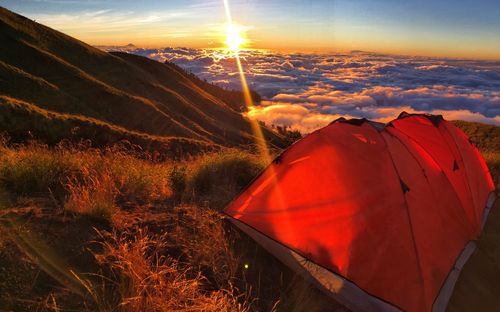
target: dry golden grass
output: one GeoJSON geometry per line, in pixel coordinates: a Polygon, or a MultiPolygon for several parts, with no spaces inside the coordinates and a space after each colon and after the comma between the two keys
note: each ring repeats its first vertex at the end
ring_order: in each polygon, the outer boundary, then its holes
{"type": "Polygon", "coordinates": [[[193,199],[199,204],[203,206],[209,206],[213,208],[220,209],[224,207],[256,177],[264,168],[267,164],[262,159],[253,154],[239,150],[233,149],[228,149],[217,153],[207,154],[197,158],[188,165],[186,169],[186,199],[193,199]]]}
{"type": "Polygon", "coordinates": [[[478,148],[483,156],[495,181],[496,189],[500,191],[500,127],[472,122],[458,121],[454,121],[454,124],[462,130],[478,148]]]}
{"type": "Polygon", "coordinates": [[[60,192],[62,187],[61,180],[65,177],[70,176],[79,168],[79,159],[74,157],[66,157],[67,152],[59,151],[50,152],[44,147],[35,143],[15,149],[10,149],[2,147],[0,158],[0,183],[5,190],[16,196],[44,196],[49,193],[60,192]]]}
{"type": "MultiPolygon", "coordinates": [[[[83,201],[88,201],[88,207],[100,206],[96,202],[112,202],[124,205],[168,200],[173,197],[182,200],[220,209],[247,185],[265,166],[262,160],[253,154],[234,149],[229,149],[204,155],[197,158],[176,163],[169,161],[153,161],[147,153],[130,152],[119,146],[103,149],[94,149],[87,146],[67,144],[51,148],[34,142],[13,147],[7,147],[5,140],[0,145],[0,190],[6,191],[16,198],[23,197],[53,197],[73,211],[88,211],[83,206],[83,201]]],[[[114,206],[110,203],[104,206],[114,206]]]]}
{"type": "Polygon", "coordinates": [[[106,280],[107,286],[102,288],[112,292],[111,297],[108,293],[100,305],[107,308],[112,307],[121,311],[247,311],[246,307],[238,302],[238,298],[234,296],[231,290],[220,289],[209,291],[205,289],[206,281],[201,273],[193,274],[193,268],[185,268],[176,260],[162,254],[166,247],[167,235],[155,235],[141,230],[137,232],[117,234],[113,233],[102,234],[105,240],[102,253],[96,255],[98,262],[104,267],[108,268],[111,273],[106,280]],[[114,303],[108,300],[114,298],[114,303]]]}
{"type": "Polygon", "coordinates": [[[113,179],[112,175],[107,172],[85,172],[83,178],[83,182],[79,182],[76,178],[71,179],[67,184],[69,195],[64,205],[64,209],[71,211],[91,216],[93,217],[111,220],[114,214],[118,208],[116,204],[116,198],[118,193],[118,189],[113,179]]]}
{"type": "MultiPolygon", "coordinates": [[[[89,278],[76,280],[87,290],[84,307],[96,307],[104,311],[247,311],[250,305],[244,297],[247,293],[232,286],[241,272],[241,261],[232,249],[230,238],[226,235],[220,215],[215,211],[207,208],[220,201],[221,195],[217,193],[220,188],[211,188],[211,184],[219,185],[228,184],[233,193],[224,194],[225,198],[232,196],[255,176],[260,169],[257,158],[249,154],[232,150],[225,154],[210,154],[203,158],[178,163],[153,161],[147,154],[140,154],[118,147],[100,150],[67,144],[52,148],[36,143],[10,146],[6,140],[2,140],[0,147],[0,189],[12,202],[6,206],[21,205],[25,197],[53,198],[57,209],[52,212],[56,218],[60,210],[107,221],[113,227],[110,232],[101,231],[101,249],[90,248],[98,261],[99,272],[90,272],[89,278]],[[145,219],[149,214],[149,220],[143,220],[145,224],[153,225],[159,222],[154,233],[142,229],[143,225],[129,226],[130,220],[145,219]],[[172,206],[171,198],[187,200],[194,203],[207,202],[203,210],[193,205],[172,206]],[[166,211],[156,220],[154,206],[163,206],[166,211]],[[136,213],[137,209],[147,209],[142,213],[136,213]],[[203,199],[195,196],[202,193],[203,199]]],[[[58,310],[66,304],[50,292],[39,304],[49,310],[58,310]]]]}
{"type": "Polygon", "coordinates": [[[177,258],[183,262],[188,263],[190,267],[196,271],[204,272],[206,277],[215,288],[232,288],[231,281],[237,274],[237,270],[241,268],[241,259],[237,256],[232,248],[232,239],[224,230],[221,215],[211,209],[201,209],[195,206],[182,206],[174,208],[174,213],[178,216],[176,224],[169,232],[170,234],[166,240],[166,247],[170,250],[175,250],[177,258]]]}
{"type": "Polygon", "coordinates": [[[172,190],[170,186],[170,174],[172,170],[172,164],[169,162],[154,162],[140,159],[119,150],[111,150],[99,162],[95,164],[96,170],[109,170],[110,174],[113,178],[115,184],[119,191],[119,199],[122,201],[135,201],[148,202],[158,200],[164,200],[172,196],[172,190]]]}
{"type": "Polygon", "coordinates": [[[0,147],[0,194],[9,193],[14,199],[25,196],[45,197],[50,196],[55,198],[72,211],[91,211],[90,207],[102,206],[111,207],[118,203],[142,203],[168,199],[172,194],[169,179],[172,166],[168,163],[160,163],[138,158],[134,155],[117,147],[101,150],[93,149],[82,146],[61,146],[53,148],[34,143],[10,148],[4,142],[0,147]]]}

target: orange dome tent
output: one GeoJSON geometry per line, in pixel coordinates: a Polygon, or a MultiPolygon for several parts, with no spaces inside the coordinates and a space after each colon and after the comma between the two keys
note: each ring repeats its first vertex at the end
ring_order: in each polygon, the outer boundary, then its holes
{"type": "Polygon", "coordinates": [[[283,153],[241,194],[225,210],[231,221],[279,259],[347,307],[355,311],[441,311],[445,310],[460,270],[472,253],[494,199],[494,186],[486,165],[478,151],[460,130],[440,116],[402,114],[399,118],[385,125],[361,119],[346,120],[340,119],[297,142],[283,153]]]}

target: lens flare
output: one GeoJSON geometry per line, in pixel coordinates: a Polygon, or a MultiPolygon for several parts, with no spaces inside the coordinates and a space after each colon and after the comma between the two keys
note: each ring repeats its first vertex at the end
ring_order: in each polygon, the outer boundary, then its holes
{"type": "MultiPolygon", "coordinates": [[[[261,127],[256,119],[248,118],[256,141],[256,143],[260,156],[266,163],[271,164],[272,160],[266,140],[261,127]]],[[[234,55],[237,65],[241,82],[244,99],[247,111],[252,111],[254,107],[252,97],[246,79],[240,58],[238,49],[233,49],[234,55]]],[[[278,203],[277,209],[283,209],[285,206],[285,202],[276,179],[276,173],[273,165],[270,165],[267,170],[271,170],[272,182],[277,189],[276,195],[277,197],[275,202],[278,203]]],[[[233,27],[233,23],[229,7],[228,0],[223,0],[227,19],[228,27],[233,27]]],[[[288,234],[293,232],[289,223],[282,225],[289,228],[288,234]]]]}
{"type": "MultiPolygon", "coordinates": [[[[244,39],[241,33],[241,28],[239,29],[233,22],[228,2],[228,0],[223,0],[227,21],[227,27],[228,31],[226,43],[230,49],[234,52],[234,55],[237,65],[241,82],[244,99],[247,111],[251,111],[254,106],[252,97],[248,86],[239,54],[239,48],[246,39],[244,39]]],[[[267,144],[261,128],[257,120],[250,118],[249,119],[260,155],[269,163],[271,162],[271,158],[267,144]]]]}

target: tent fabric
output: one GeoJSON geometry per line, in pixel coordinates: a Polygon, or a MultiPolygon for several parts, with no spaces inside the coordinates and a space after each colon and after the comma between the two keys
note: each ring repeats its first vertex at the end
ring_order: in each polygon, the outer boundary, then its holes
{"type": "Polygon", "coordinates": [[[344,304],[344,306],[352,311],[372,311],[395,312],[401,312],[401,310],[380,299],[370,295],[354,284],[339,275],[332,272],[306,259],[292,250],[262,234],[245,224],[235,219],[231,219],[232,223],[241,230],[246,233],[259,244],[291,269],[308,280],[313,285],[339,302],[344,304]]]}
{"type": "Polygon", "coordinates": [[[477,150],[460,130],[439,116],[403,114],[384,127],[366,120],[338,120],[298,141],[283,153],[243,192],[225,210],[226,214],[310,261],[352,283],[368,294],[404,311],[431,311],[436,298],[466,245],[477,238],[481,231],[488,197],[495,188],[487,167],[477,150]]]}

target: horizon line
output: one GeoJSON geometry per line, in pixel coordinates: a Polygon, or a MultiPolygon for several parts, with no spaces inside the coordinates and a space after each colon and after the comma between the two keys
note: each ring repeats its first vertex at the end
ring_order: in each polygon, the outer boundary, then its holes
{"type": "MultiPolygon", "coordinates": [[[[489,61],[500,62],[500,57],[482,57],[452,56],[446,56],[434,54],[416,54],[392,52],[385,52],[372,50],[354,49],[350,50],[334,49],[313,49],[309,50],[293,49],[294,48],[286,49],[260,48],[253,47],[245,47],[238,50],[245,52],[248,51],[271,52],[281,54],[319,54],[317,55],[326,54],[364,54],[397,57],[407,57],[426,58],[447,60],[468,61],[489,61]]],[[[116,47],[123,48],[130,46],[140,49],[164,49],[168,48],[177,49],[216,50],[228,50],[223,47],[201,47],[176,45],[137,45],[133,43],[129,43],[127,44],[89,44],[92,46],[99,49],[116,47]]]]}

